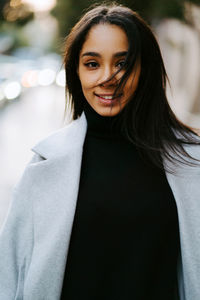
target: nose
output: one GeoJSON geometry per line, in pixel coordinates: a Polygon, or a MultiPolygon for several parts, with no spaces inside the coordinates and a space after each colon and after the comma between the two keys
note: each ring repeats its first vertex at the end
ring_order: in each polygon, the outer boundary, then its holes
{"type": "Polygon", "coordinates": [[[107,86],[116,85],[117,81],[116,77],[115,72],[110,66],[107,66],[103,68],[102,69],[100,80],[100,85],[107,86]]]}

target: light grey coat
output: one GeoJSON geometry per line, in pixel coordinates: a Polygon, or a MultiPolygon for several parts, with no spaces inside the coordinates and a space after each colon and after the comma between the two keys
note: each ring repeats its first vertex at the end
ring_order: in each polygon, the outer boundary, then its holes
{"type": "MultiPolygon", "coordinates": [[[[7,217],[2,229],[0,237],[0,300],[59,300],[61,292],[67,254],[77,199],[83,145],[87,126],[84,114],[80,118],[66,127],[61,129],[36,145],[33,150],[35,154],[32,160],[26,169],[23,176],[15,190],[13,200],[7,217]]],[[[178,209],[181,241],[181,252],[182,258],[179,263],[179,279],[181,300],[200,300],[200,164],[196,167],[179,166],[176,175],[167,174],[168,180],[175,197],[178,209]]],[[[200,158],[199,147],[189,147],[189,151],[200,158]]]]}

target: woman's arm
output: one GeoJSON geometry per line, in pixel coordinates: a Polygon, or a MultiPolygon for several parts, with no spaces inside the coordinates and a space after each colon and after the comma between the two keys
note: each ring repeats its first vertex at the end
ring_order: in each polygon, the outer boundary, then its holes
{"type": "Polygon", "coordinates": [[[32,204],[29,200],[30,183],[29,169],[31,165],[39,160],[38,156],[35,156],[27,167],[19,183],[14,190],[13,197],[8,213],[0,232],[0,299],[5,300],[23,299],[23,291],[24,283],[31,259],[34,239],[33,224],[33,213],[32,204]]]}

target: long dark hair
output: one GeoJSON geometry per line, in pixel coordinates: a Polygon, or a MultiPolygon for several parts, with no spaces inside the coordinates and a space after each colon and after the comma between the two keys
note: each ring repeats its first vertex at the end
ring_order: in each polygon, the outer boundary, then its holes
{"type": "Polygon", "coordinates": [[[64,56],[64,60],[66,75],[66,89],[73,111],[73,119],[77,119],[81,114],[83,110],[83,104],[85,100],[77,72],[80,51],[90,29],[95,25],[104,23],[116,25],[123,29],[127,36],[129,44],[129,47],[124,66],[125,72],[119,83],[117,89],[123,86],[133,69],[139,61],[141,66],[141,72],[138,86],[133,98],[125,107],[120,115],[125,133],[129,140],[136,145],[142,155],[150,160],[155,165],[164,170],[163,162],[163,158],[173,161],[179,161],[187,163],[187,158],[190,157],[184,149],[183,144],[199,144],[196,134],[183,124],[177,120],[168,103],[166,96],[166,84],[167,76],[164,65],[159,46],[153,33],[149,25],[135,12],[128,8],[112,2],[112,4],[105,4],[94,7],[87,12],[72,29],[66,40],[66,44],[64,56]]]}

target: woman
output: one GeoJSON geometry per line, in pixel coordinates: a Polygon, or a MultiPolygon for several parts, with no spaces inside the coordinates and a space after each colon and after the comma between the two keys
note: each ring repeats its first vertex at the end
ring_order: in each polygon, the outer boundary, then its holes
{"type": "Polygon", "coordinates": [[[15,191],[15,196],[1,234],[0,243],[0,299],[8,300],[15,299],[33,300],[42,299],[136,299],[199,300],[200,294],[199,278],[200,274],[199,231],[199,189],[197,183],[200,177],[199,150],[199,139],[191,130],[179,122],[170,109],[165,94],[166,74],[159,48],[151,29],[136,13],[125,7],[117,5],[105,5],[95,7],[86,13],[71,31],[66,42],[65,63],[67,86],[73,108],[73,123],[55,133],[34,147],[35,156],[27,167],[21,180],[15,191]]]}

